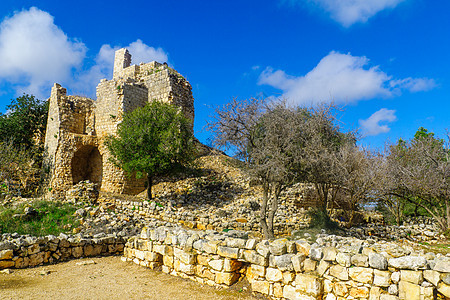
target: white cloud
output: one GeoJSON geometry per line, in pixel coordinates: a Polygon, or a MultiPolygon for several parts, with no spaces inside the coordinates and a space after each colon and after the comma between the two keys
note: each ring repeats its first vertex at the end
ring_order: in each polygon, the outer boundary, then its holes
{"type": "Polygon", "coordinates": [[[260,75],[258,84],[266,84],[283,91],[283,96],[291,102],[295,104],[310,104],[333,101],[336,103],[352,103],[362,100],[378,97],[384,98],[399,94],[403,90],[408,90],[412,92],[425,91],[433,88],[436,85],[432,79],[420,78],[410,78],[394,80],[377,66],[369,67],[369,59],[365,57],[352,56],[351,54],[343,54],[332,51],[320,61],[316,67],[305,75],[297,77],[288,75],[282,70],[274,70],[268,66],[260,75]]]}
{"type": "Polygon", "coordinates": [[[367,22],[368,20],[379,12],[386,9],[392,9],[405,0],[306,0],[317,5],[330,14],[331,18],[335,20],[343,26],[348,27],[358,22],[363,23],[367,22]]]}
{"type": "MultiPolygon", "coordinates": [[[[101,47],[95,59],[95,64],[85,72],[78,74],[76,83],[74,83],[74,93],[81,94],[91,97],[95,97],[95,89],[100,80],[104,78],[112,79],[115,51],[121,48],[120,46],[112,46],[108,44],[101,45],[101,47]]],[[[146,63],[151,61],[166,62],[168,61],[168,54],[161,48],[156,48],[148,46],[139,39],[126,46],[132,56],[132,64],[138,64],[142,62],[146,63]]]]}
{"type": "Polygon", "coordinates": [[[364,120],[359,120],[360,125],[364,136],[374,136],[383,133],[389,132],[390,128],[385,124],[380,123],[390,123],[396,121],[397,117],[395,115],[396,110],[389,110],[385,108],[382,108],[371,115],[368,119],[364,120]]]}
{"type": "Polygon", "coordinates": [[[37,8],[33,7],[28,10],[17,12],[10,18],[5,18],[0,25],[0,55],[1,59],[0,68],[0,79],[7,81],[16,86],[19,91],[23,91],[34,94],[39,97],[42,97],[43,89],[52,85],[56,81],[64,81],[70,78],[73,68],[79,68],[85,56],[86,48],[83,43],[75,40],[69,39],[65,33],[58,27],[54,23],[53,17],[49,14],[37,8]]]}

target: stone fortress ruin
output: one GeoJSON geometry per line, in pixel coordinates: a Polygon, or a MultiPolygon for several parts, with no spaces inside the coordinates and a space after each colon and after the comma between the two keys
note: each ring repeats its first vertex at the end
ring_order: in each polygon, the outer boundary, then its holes
{"type": "Polygon", "coordinates": [[[48,120],[45,141],[45,146],[48,152],[47,161],[50,168],[50,180],[49,185],[52,196],[64,196],[65,192],[80,181],[89,180],[97,184],[100,190],[116,193],[137,194],[145,190],[145,179],[138,180],[129,176],[109,161],[110,154],[105,144],[106,136],[115,134],[124,114],[153,101],[160,101],[170,103],[181,108],[184,114],[193,121],[194,117],[194,102],[191,85],[185,78],[165,63],[152,62],[138,65],[131,65],[131,54],[124,48],[116,51],[115,55],[113,76],[112,80],[102,79],[98,85],[96,92],[97,96],[96,100],[84,97],[67,95],[67,90],[56,82],[52,88],[49,103],[48,120]]]}

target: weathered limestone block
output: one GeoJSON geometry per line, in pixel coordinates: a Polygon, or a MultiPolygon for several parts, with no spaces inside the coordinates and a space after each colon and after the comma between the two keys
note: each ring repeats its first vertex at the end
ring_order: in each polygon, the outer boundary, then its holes
{"type": "Polygon", "coordinates": [[[161,254],[154,252],[145,251],[144,254],[144,260],[150,262],[161,262],[163,256],[161,254]]]}
{"type": "Polygon", "coordinates": [[[321,295],[323,291],[323,288],[322,283],[319,277],[313,275],[305,274],[297,274],[296,277],[295,281],[296,285],[296,289],[308,295],[317,297],[321,295]]]}
{"type": "Polygon", "coordinates": [[[438,285],[438,288],[437,288],[440,293],[447,297],[450,297],[450,285],[445,284],[444,282],[440,282],[438,285]]]}
{"type": "Polygon", "coordinates": [[[435,286],[437,287],[441,276],[439,272],[432,270],[424,270],[423,273],[424,279],[431,283],[435,286]]]}
{"type": "Polygon", "coordinates": [[[192,252],[186,252],[183,250],[175,247],[174,249],[173,247],[173,255],[178,259],[185,264],[194,264],[196,261],[196,254],[192,252]]]}
{"type": "Polygon", "coordinates": [[[334,247],[326,247],[324,248],[323,249],[323,257],[322,259],[326,261],[333,262],[336,260],[336,257],[338,253],[337,249],[334,247]]]}
{"type": "Polygon", "coordinates": [[[412,283],[401,280],[399,283],[399,299],[416,300],[420,300],[420,286],[412,283]]]}
{"type": "Polygon", "coordinates": [[[252,280],[251,285],[252,291],[267,295],[269,294],[270,284],[269,282],[265,281],[252,280]]]}
{"type": "Polygon", "coordinates": [[[178,260],[174,260],[174,267],[175,271],[184,273],[188,275],[194,275],[195,273],[195,266],[193,265],[189,265],[185,264],[178,260]]]}
{"type": "Polygon", "coordinates": [[[270,254],[269,243],[267,240],[263,240],[256,245],[256,249],[257,253],[265,258],[268,258],[270,254]]]}
{"type": "Polygon", "coordinates": [[[292,300],[317,300],[317,298],[316,296],[312,296],[305,294],[300,290],[297,288],[290,285],[285,285],[283,289],[283,297],[292,300]]]}
{"type": "Polygon", "coordinates": [[[290,271],[294,270],[293,265],[291,261],[291,258],[295,255],[293,254],[283,254],[285,255],[280,255],[276,256],[270,255],[269,258],[269,265],[272,267],[276,267],[282,271],[290,271]]]}
{"type": "Polygon", "coordinates": [[[173,268],[174,262],[174,258],[173,256],[165,255],[163,257],[163,265],[169,267],[169,268],[173,268]]]}
{"type": "Polygon", "coordinates": [[[166,255],[168,251],[168,246],[163,244],[164,245],[154,244],[153,245],[153,252],[154,252],[158,253],[162,255],[166,255]]]}
{"type": "Polygon", "coordinates": [[[211,257],[206,255],[197,255],[197,263],[201,265],[207,266],[209,261],[211,260],[211,257]]]}
{"type": "Polygon", "coordinates": [[[373,269],[369,268],[357,267],[352,267],[354,268],[349,268],[349,276],[355,281],[363,283],[367,283],[371,284],[373,280],[373,269]]]}
{"type": "Polygon", "coordinates": [[[311,250],[311,246],[308,242],[300,240],[299,241],[295,241],[295,243],[297,251],[298,252],[305,255],[306,256],[310,255],[309,254],[310,248],[311,250]]]}
{"type": "Polygon", "coordinates": [[[208,241],[208,242],[203,244],[203,251],[207,252],[205,253],[216,254],[217,252],[217,248],[220,243],[220,241],[208,241]]]}
{"type": "Polygon", "coordinates": [[[376,286],[384,287],[388,287],[390,285],[391,273],[388,271],[386,271],[374,270],[374,277],[373,284],[376,286]]]}
{"type": "Polygon", "coordinates": [[[355,298],[368,298],[369,296],[369,288],[364,286],[360,286],[362,287],[354,287],[350,288],[349,295],[355,298]]]}
{"type": "Polygon", "coordinates": [[[0,269],[4,269],[9,268],[15,266],[15,262],[11,260],[0,260],[0,269]]]}
{"type": "Polygon", "coordinates": [[[233,284],[239,279],[240,275],[239,273],[229,272],[217,272],[215,278],[216,283],[220,284],[224,284],[229,286],[233,284]]]}
{"type": "Polygon", "coordinates": [[[346,284],[338,281],[334,283],[333,290],[334,292],[337,296],[346,297],[348,293],[348,288],[346,284]]]}
{"type": "Polygon", "coordinates": [[[317,262],[308,258],[309,259],[305,259],[305,261],[303,263],[303,267],[305,272],[311,272],[316,270],[317,262]]]}
{"type": "Polygon", "coordinates": [[[220,246],[218,246],[217,250],[217,254],[224,257],[236,259],[239,257],[239,248],[235,248],[220,246]]]}
{"type": "Polygon", "coordinates": [[[301,253],[298,254],[293,256],[292,255],[291,260],[292,264],[295,271],[296,272],[302,272],[303,266],[303,262],[304,262],[306,258],[305,254],[301,253]]]}
{"type": "Polygon", "coordinates": [[[317,273],[320,275],[318,276],[323,276],[325,273],[329,268],[330,267],[330,263],[324,260],[321,260],[319,263],[319,264],[317,268],[317,273]]]}
{"type": "Polygon", "coordinates": [[[423,281],[423,275],[422,271],[415,271],[405,270],[401,270],[401,281],[404,281],[420,285],[423,281]]]}
{"type": "Polygon", "coordinates": [[[342,266],[345,267],[350,267],[351,265],[351,255],[348,253],[339,252],[336,256],[336,262],[342,266]]]}
{"type": "Polygon", "coordinates": [[[351,257],[351,263],[356,266],[359,267],[369,267],[368,256],[361,254],[356,254],[351,257]]]}
{"type": "Polygon", "coordinates": [[[9,250],[1,250],[0,253],[0,260],[8,260],[13,258],[13,250],[7,249],[9,250]]]}
{"type": "Polygon", "coordinates": [[[276,282],[273,286],[273,296],[280,298],[283,297],[283,288],[281,284],[281,283],[276,282]]]}
{"type": "Polygon", "coordinates": [[[448,257],[440,257],[435,260],[435,264],[433,270],[444,273],[450,273],[450,258],[448,257]]]}
{"type": "Polygon", "coordinates": [[[268,258],[260,255],[254,250],[245,250],[243,251],[244,259],[252,264],[254,264],[262,266],[268,266],[269,264],[268,258]]]}
{"type": "Polygon", "coordinates": [[[314,260],[316,261],[320,261],[321,260],[323,256],[323,252],[321,248],[311,248],[309,252],[309,257],[314,260]]]}
{"type": "Polygon", "coordinates": [[[269,244],[269,250],[272,255],[276,255],[276,256],[285,254],[286,252],[287,254],[287,241],[289,241],[285,238],[281,238],[283,239],[279,239],[275,240],[269,244]]]}
{"type": "Polygon", "coordinates": [[[283,279],[282,281],[284,285],[289,284],[295,279],[295,273],[287,271],[288,272],[283,272],[283,279]]]}
{"type": "Polygon", "coordinates": [[[76,258],[78,258],[82,256],[83,256],[83,247],[79,246],[80,247],[73,247],[72,250],[72,256],[76,258]]]}
{"type": "Polygon", "coordinates": [[[341,280],[346,281],[349,279],[348,270],[347,268],[343,267],[340,265],[334,265],[330,267],[330,275],[335,277],[341,280]]]}
{"type": "Polygon", "coordinates": [[[389,259],[388,263],[390,267],[393,267],[399,269],[408,269],[412,270],[425,269],[427,265],[427,261],[424,257],[418,256],[402,256],[404,257],[393,258],[389,259]]]}
{"type": "Polygon", "coordinates": [[[369,256],[369,263],[370,267],[381,270],[386,270],[388,266],[388,264],[387,260],[383,255],[376,253],[370,253],[369,256]]]}
{"type": "Polygon", "coordinates": [[[272,268],[268,267],[266,270],[266,276],[265,276],[268,281],[273,282],[278,282],[282,280],[283,279],[283,275],[281,271],[280,270],[276,268],[272,268]]]}
{"type": "Polygon", "coordinates": [[[213,259],[208,262],[208,265],[213,269],[217,271],[222,271],[224,263],[224,260],[222,259],[213,259]]]}
{"type": "Polygon", "coordinates": [[[256,265],[258,264],[253,264],[249,267],[251,268],[251,272],[255,275],[261,277],[265,277],[266,272],[266,268],[264,266],[256,265]]]}

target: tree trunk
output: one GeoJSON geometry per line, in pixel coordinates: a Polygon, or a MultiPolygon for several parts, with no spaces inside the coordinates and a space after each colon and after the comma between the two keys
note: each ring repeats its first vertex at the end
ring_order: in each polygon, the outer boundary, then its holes
{"type": "Polygon", "coordinates": [[[268,227],[266,220],[267,207],[268,201],[268,195],[269,191],[268,184],[264,183],[263,186],[263,196],[261,205],[260,216],[260,223],[263,233],[265,239],[269,239],[270,235],[268,227]]]}
{"type": "Polygon", "coordinates": [[[147,185],[148,183],[147,196],[148,200],[151,200],[152,198],[152,176],[148,174],[147,175],[147,185]]]}
{"type": "Polygon", "coordinates": [[[273,223],[275,214],[278,207],[278,191],[275,191],[272,200],[270,209],[268,215],[268,239],[273,239],[274,237],[274,228],[273,223]]]}

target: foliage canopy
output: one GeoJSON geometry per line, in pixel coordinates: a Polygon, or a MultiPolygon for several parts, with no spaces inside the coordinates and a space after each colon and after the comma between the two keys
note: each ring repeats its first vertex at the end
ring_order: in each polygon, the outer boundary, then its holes
{"type": "Polygon", "coordinates": [[[169,104],[155,101],[143,107],[138,108],[124,115],[123,120],[120,124],[117,131],[117,136],[110,136],[107,141],[107,145],[113,157],[111,161],[130,174],[136,173],[136,177],[147,176],[148,184],[148,196],[151,200],[151,187],[153,177],[159,175],[178,170],[178,169],[192,160],[194,155],[194,151],[192,125],[191,120],[187,119],[178,108],[169,104]]]}

